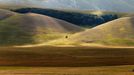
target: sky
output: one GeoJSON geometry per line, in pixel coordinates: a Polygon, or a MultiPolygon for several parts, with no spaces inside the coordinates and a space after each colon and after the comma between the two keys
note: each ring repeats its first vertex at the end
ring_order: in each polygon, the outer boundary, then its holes
{"type": "Polygon", "coordinates": [[[112,11],[127,12],[134,12],[134,0],[0,0],[0,4],[16,5],[31,6],[45,8],[54,8],[69,9],[73,9],[88,10],[105,10],[112,11]]]}

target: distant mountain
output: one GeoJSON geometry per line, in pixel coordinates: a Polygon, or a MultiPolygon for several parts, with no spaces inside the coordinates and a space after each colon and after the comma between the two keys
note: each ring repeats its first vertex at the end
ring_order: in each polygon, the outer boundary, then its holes
{"type": "Polygon", "coordinates": [[[49,16],[56,18],[61,19],[74,24],[85,27],[94,27],[96,26],[107,22],[118,18],[123,16],[127,14],[118,13],[110,12],[105,12],[101,11],[100,10],[101,14],[95,13],[95,10],[94,12],[92,11],[83,11],[63,10],[49,9],[33,8],[19,8],[21,9],[17,9],[11,10],[19,13],[27,13],[31,12],[34,13],[41,14],[49,16]]]}
{"type": "Polygon", "coordinates": [[[81,31],[84,29],[80,27],[64,21],[62,20],[57,19],[43,15],[35,14],[31,13],[25,14],[20,14],[9,11],[4,10],[0,10],[0,13],[4,13],[2,14],[0,14],[0,19],[1,17],[0,24],[0,45],[15,45],[31,43],[36,43],[45,42],[51,40],[57,39],[63,37],[64,37],[68,34],[70,34],[81,31]],[[2,17],[5,16],[7,17],[2,17]],[[7,15],[8,13],[8,17],[7,15]]]}
{"type": "Polygon", "coordinates": [[[89,29],[83,32],[77,33],[73,36],[69,38],[72,38],[70,39],[76,42],[85,43],[99,43],[109,45],[128,45],[133,46],[134,44],[134,17],[125,17],[123,18],[122,18],[106,23],[98,26],[91,29],[89,29]]]}
{"type": "Polygon", "coordinates": [[[7,5],[22,6],[32,7],[47,8],[54,8],[67,9],[71,9],[86,10],[100,10],[120,12],[134,12],[134,6],[133,8],[134,2],[134,0],[0,0],[0,5],[7,5]]]}

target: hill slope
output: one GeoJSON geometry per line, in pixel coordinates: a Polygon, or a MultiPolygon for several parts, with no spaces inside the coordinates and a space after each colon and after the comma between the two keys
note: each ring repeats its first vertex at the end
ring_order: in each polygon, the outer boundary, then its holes
{"type": "Polygon", "coordinates": [[[121,18],[107,23],[103,24],[91,29],[85,31],[74,35],[75,36],[72,36],[71,40],[73,40],[86,43],[100,43],[114,45],[134,45],[134,39],[133,41],[134,37],[134,17],[123,17],[125,18],[121,18]]]}
{"type": "Polygon", "coordinates": [[[37,14],[30,13],[28,14],[17,14],[6,17],[8,18],[3,18],[3,20],[0,20],[0,44],[18,44],[33,43],[42,42],[54,39],[60,38],[62,35],[63,34],[69,34],[77,32],[84,30],[78,26],[76,26],[70,23],[60,20],[46,16],[37,14]]]}
{"type": "Polygon", "coordinates": [[[71,10],[67,10],[61,9],[63,10],[59,9],[49,9],[33,8],[19,8],[21,9],[17,9],[11,10],[19,13],[29,13],[29,12],[45,15],[50,16],[55,18],[64,20],[71,23],[81,26],[87,27],[87,26],[91,27],[95,27],[96,26],[107,22],[118,18],[122,15],[119,15],[122,13],[108,13],[100,14],[100,15],[92,13],[92,11],[90,14],[90,11],[83,11],[71,10]]]}
{"type": "Polygon", "coordinates": [[[13,15],[15,15],[15,13],[7,10],[0,9],[0,20],[7,18],[13,15]]]}

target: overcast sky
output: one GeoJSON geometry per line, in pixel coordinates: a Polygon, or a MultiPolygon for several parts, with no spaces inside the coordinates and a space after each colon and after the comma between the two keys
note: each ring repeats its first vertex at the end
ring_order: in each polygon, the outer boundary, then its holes
{"type": "Polygon", "coordinates": [[[0,3],[3,4],[19,5],[30,6],[41,7],[56,8],[65,8],[69,9],[72,8],[70,9],[76,8],[74,9],[91,10],[106,10],[113,11],[128,12],[134,12],[134,0],[0,0],[0,3]]]}

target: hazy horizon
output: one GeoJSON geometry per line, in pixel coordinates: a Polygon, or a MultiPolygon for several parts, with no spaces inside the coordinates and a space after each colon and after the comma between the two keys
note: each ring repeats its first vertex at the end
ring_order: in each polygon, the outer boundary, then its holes
{"type": "Polygon", "coordinates": [[[0,4],[11,5],[15,5],[30,6],[34,7],[49,8],[59,8],[64,9],[62,8],[67,9],[72,9],[87,10],[101,10],[110,11],[125,12],[134,12],[134,6],[133,8],[134,2],[134,0],[0,0],[0,4]]]}

